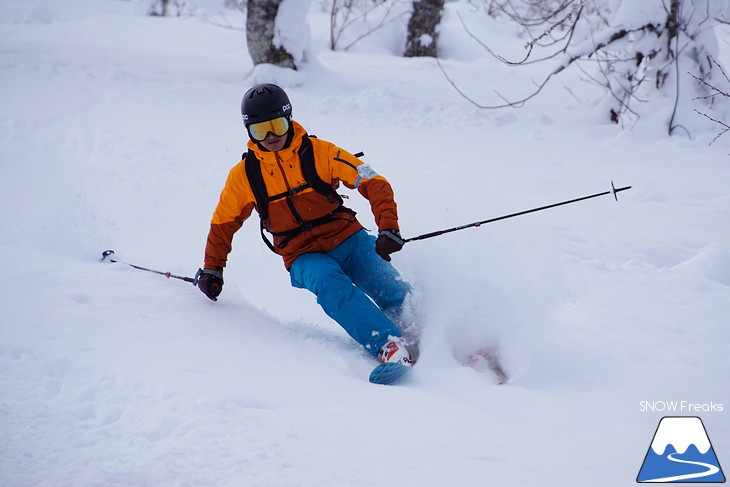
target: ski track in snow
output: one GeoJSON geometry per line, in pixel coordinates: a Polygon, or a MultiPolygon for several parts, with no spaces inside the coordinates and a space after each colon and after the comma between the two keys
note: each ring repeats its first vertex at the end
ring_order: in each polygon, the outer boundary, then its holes
{"type": "Polygon", "coordinates": [[[667,456],[668,459],[674,462],[695,465],[707,468],[706,471],[697,473],[680,475],[676,476],[653,479],[645,481],[644,482],[660,483],[673,482],[700,478],[712,475],[720,471],[720,469],[713,465],[701,462],[682,460],[683,459],[674,458],[675,453],[674,453],[667,456]]]}
{"type": "MultiPolygon", "coordinates": [[[[635,131],[621,131],[574,102],[596,98],[593,86],[578,81],[569,94],[559,82],[519,111],[480,111],[455,94],[431,59],[401,59],[388,51],[395,38],[389,29],[349,54],[325,50],[327,16],[312,6],[312,50],[318,62],[298,73],[252,68],[240,31],[214,25],[224,17],[209,1],[196,16],[160,19],[145,16],[142,2],[74,0],[51,5],[39,0],[7,0],[0,5],[0,255],[4,273],[0,286],[0,483],[1,487],[116,486],[382,486],[405,482],[425,486],[612,486],[633,482],[660,413],[639,413],[639,401],[672,399],[729,404],[730,257],[728,136],[707,147],[715,133],[668,138],[648,127],[662,113],[646,114],[635,131]],[[393,183],[405,238],[610,189],[610,183],[634,186],[615,202],[610,196],[409,244],[393,260],[416,290],[410,312],[422,331],[421,360],[401,386],[381,387],[367,383],[374,361],[322,313],[309,293],[291,288],[280,259],[263,246],[254,220],[236,234],[221,298],[213,304],[189,284],[98,260],[111,247],[122,261],[190,277],[201,264],[209,220],[229,168],[238,161],[245,142],[238,107],[244,89],[260,79],[282,83],[291,95],[295,117],[312,133],[357,153],[393,183]],[[457,361],[475,348],[497,349],[511,380],[501,387],[457,361]]],[[[457,30],[443,37],[447,69],[471,90],[512,92],[541,77],[536,68],[516,73],[497,65],[457,30]]],[[[730,425],[721,413],[702,414],[720,458],[730,450],[730,425]]],[[[514,49],[512,30],[501,24],[494,29],[494,48],[514,49]]],[[[348,201],[368,228],[375,228],[366,203],[353,191],[348,201]]],[[[226,18],[240,25],[240,15],[228,10],[226,18]]],[[[720,43],[727,65],[729,45],[720,43]]]]}
{"type": "Polygon", "coordinates": [[[687,460],[683,460],[679,458],[673,458],[678,453],[673,453],[667,456],[667,458],[674,462],[681,463],[686,463],[690,465],[697,465],[701,467],[705,467],[707,470],[703,472],[694,473],[683,475],[677,475],[673,477],[666,477],[659,479],[652,479],[651,482],[677,482],[681,480],[685,480],[696,479],[713,475],[721,470],[715,466],[708,463],[698,462],[694,462],[687,460]]]}

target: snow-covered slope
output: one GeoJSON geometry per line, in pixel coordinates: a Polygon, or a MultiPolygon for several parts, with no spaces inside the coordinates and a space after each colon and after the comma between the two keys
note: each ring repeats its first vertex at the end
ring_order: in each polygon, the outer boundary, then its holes
{"type": "MultiPolygon", "coordinates": [[[[725,404],[725,411],[675,411],[676,415],[701,415],[721,464],[730,458],[730,361],[726,352],[730,334],[730,175],[727,139],[706,146],[714,134],[667,139],[649,131],[621,132],[576,104],[575,98],[596,96],[588,85],[555,86],[520,111],[479,111],[455,93],[432,59],[401,59],[380,51],[344,53],[324,51],[326,18],[314,9],[310,20],[317,63],[305,71],[252,70],[241,31],[219,27],[222,13],[178,18],[145,18],[136,2],[8,0],[0,5],[0,252],[0,486],[282,486],[497,485],[612,486],[633,483],[663,411],[641,412],[639,402],[670,400],[725,404]],[[394,184],[405,237],[603,191],[632,184],[616,204],[610,196],[409,244],[393,261],[416,289],[414,313],[423,327],[422,358],[407,383],[383,388],[366,382],[373,361],[319,310],[311,294],[291,288],[281,261],[261,244],[257,224],[245,226],[235,238],[222,297],[214,304],[189,284],[98,260],[103,249],[114,248],[120,260],[188,276],[200,265],[211,213],[229,168],[238,161],[245,142],[238,107],[243,91],[260,78],[281,83],[292,97],[295,118],[314,134],[356,152],[394,184]],[[513,380],[503,387],[458,364],[453,354],[481,345],[497,345],[513,380]]],[[[507,71],[454,36],[444,68],[474,90],[529,86],[530,76],[507,71]]],[[[367,204],[354,192],[348,202],[372,229],[367,204]]],[[[511,43],[510,30],[502,26],[495,43],[511,43]]]]}

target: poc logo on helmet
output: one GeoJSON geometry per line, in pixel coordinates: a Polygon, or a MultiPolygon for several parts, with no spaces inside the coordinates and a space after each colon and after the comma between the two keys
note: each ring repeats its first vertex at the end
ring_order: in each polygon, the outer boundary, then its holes
{"type": "Polygon", "coordinates": [[[283,104],[282,108],[281,108],[283,112],[286,112],[287,110],[291,110],[291,105],[292,104],[288,103],[284,105],[283,104]]]}

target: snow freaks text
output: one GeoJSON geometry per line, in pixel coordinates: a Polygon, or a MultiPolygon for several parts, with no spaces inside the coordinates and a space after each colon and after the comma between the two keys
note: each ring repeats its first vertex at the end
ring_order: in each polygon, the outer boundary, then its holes
{"type": "Polygon", "coordinates": [[[705,412],[723,412],[724,408],[723,404],[712,401],[708,403],[698,403],[684,400],[678,401],[674,400],[670,401],[663,400],[655,401],[647,401],[643,400],[639,402],[639,412],[659,412],[682,413],[688,413],[686,414],[705,412]]]}

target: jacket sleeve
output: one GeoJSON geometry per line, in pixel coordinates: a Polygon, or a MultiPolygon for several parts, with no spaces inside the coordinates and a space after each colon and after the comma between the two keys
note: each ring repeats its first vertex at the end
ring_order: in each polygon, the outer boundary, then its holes
{"type": "Polygon", "coordinates": [[[348,152],[331,144],[329,158],[331,175],[334,179],[342,182],[351,189],[356,189],[369,201],[374,218],[379,230],[390,229],[399,230],[397,207],[394,197],[394,193],[390,184],[384,177],[378,174],[369,166],[348,152]]]}
{"type": "Polygon", "coordinates": [[[253,211],[255,199],[245,179],[245,168],[242,161],[231,170],[220,196],[219,202],[214,212],[212,219],[205,250],[204,268],[221,271],[226,265],[227,257],[230,252],[233,237],[253,211]]]}

